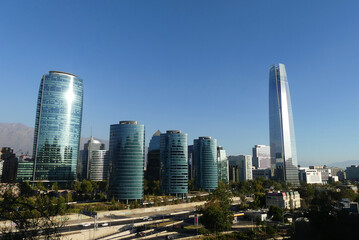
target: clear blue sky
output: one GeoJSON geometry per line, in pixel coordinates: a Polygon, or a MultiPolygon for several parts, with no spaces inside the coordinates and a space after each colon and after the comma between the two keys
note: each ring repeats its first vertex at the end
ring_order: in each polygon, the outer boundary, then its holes
{"type": "Polygon", "coordinates": [[[146,126],[146,146],[155,130],[180,129],[189,134],[189,142],[199,136],[212,136],[226,149],[228,154],[250,154],[254,144],[269,144],[268,115],[268,73],[270,65],[279,62],[286,65],[292,100],[299,163],[310,162],[314,164],[359,159],[359,1],[303,0],[299,1],[277,0],[260,0],[212,1],[208,0],[158,1],[47,1],[4,1],[0,2],[0,53],[1,109],[0,122],[18,122],[33,127],[38,90],[42,74],[54,69],[73,73],[84,79],[85,90],[82,135],[88,137],[92,126],[94,137],[108,139],[109,125],[122,120],[137,120],[146,126]]]}

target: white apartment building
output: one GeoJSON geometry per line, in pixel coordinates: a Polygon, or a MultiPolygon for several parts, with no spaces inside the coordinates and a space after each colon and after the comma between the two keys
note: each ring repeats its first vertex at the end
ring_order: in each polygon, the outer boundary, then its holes
{"type": "Polygon", "coordinates": [[[295,209],[300,208],[301,204],[300,203],[300,195],[298,191],[285,192],[281,192],[277,191],[279,192],[268,192],[266,195],[266,204],[267,208],[268,208],[273,205],[279,207],[283,209],[295,209]]]}
{"type": "Polygon", "coordinates": [[[316,169],[311,169],[307,167],[300,167],[299,170],[299,178],[301,182],[304,182],[308,184],[322,184],[322,173],[316,169]]]}

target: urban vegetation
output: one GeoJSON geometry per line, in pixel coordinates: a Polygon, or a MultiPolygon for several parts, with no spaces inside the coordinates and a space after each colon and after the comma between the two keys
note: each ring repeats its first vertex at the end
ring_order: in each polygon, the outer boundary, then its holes
{"type": "Polygon", "coordinates": [[[218,232],[227,231],[231,229],[233,218],[233,214],[230,209],[232,202],[232,194],[227,185],[220,183],[217,189],[216,189],[209,195],[209,199],[205,205],[198,208],[198,212],[203,215],[200,217],[200,221],[205,228],[211,232],[218,232]]]}
{"type": "Polygon", "coordinates": [[[66,208],[65,199],[62,197],[57,198],[46,195],[38,195],[34,196],[30,194],[29,184],[22,184],[20,188],[20,194],[16,194],[9,190],[4,193],[0,202],[0,219],[7,221],[1,227],[1,232],[0,239],[37,239],[40,234],[43,239],[59,239],[60,237],[59,228],[65,224],[65,221],[55,218],[60,215],[64,215],[66,212],[66,208]]]}
{"type": "Polygon", "coordinates": [[[346,197],[352,201],[359,201],[359,194],[346,185],[335,183],[322,185],[304,184],[298,187],[291,186],[287,184],[259,178],[255,180],[225,183],[220,182],[218,188],[206,196],[198,196],[191,198],[179,199],[172,196],[160,196],[160,187],[158,181],[145,181],[145,193],[143,201],[134,201],[129,204],[111,199],[107,199],[107,181],[97,182],[85,180],[73,183],[72,189],[60,190],[57,182],[47,189],[40,181],[33,187],[27,182],[18,183],[19,193],[7,190],[0,201],[0,216],[2,220],[12,221],[13,225],[3,225],[1,239],[18,239],[26,235],[26,239],[34,239],[40,234],[46,239],[55,239],[60,237],[58,230],[65,223],[57,220],[55,216],[71,213],[78,213],[84,210],[99,211],[130,209],[208,200],[203,206],[198,208],[198,213],[202,215],[199,221],[201,225],[197,228],[200,234],[206,234],[208,239],[212,239],[210,233],[216,233],[218,239],[249,239],[254,235],[258,240],[281,235],[291,236],[295,239],[335,239],[340,237],[344,239],[359,239],[356,229],[359,224],[359,216],[342,210],[341,200],[346,197]],[[288,191],[295,190],[299,192],[302,200],[301,209],[293,210],[283,209],[273,206],[269,207],[268,216],[273,222],[263,222],[257,219],[256,223],[259,227],[251,231],[219,235],[220,232],[231,230],[233,218],[232,196],[240,197],[241,201],[236,211],[265,208],[265,195],[268,190],[288,191]],[[286,223],[289,215],[293,220],[293,224],[288,224],[285,231],[280,226],[286,223]]]}

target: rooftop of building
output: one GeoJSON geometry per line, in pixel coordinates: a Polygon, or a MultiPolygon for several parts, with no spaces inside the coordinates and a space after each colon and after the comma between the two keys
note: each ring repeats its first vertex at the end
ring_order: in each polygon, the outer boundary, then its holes
{"type": "Polygon", "coordinates": [[[137,125],[139,123],[136,121],[129,120],[127,121],[120,121],[120,124],[133,124],[137,125]]]}
{"type": "Polygon", "coordinates": [[[49,71],[50,74],[57,74],[70,75],[75,77],[78,78],[78,76],[74,74],[66,72],[60,71],[49,71]]]}
{"type": "Polygon", "coordinates": [[[161,131],[159,130],[158,130],[152,135],[155,136],[160,136],[161,135],[161,131]]]}
{"type": "Polygon", "coordinates": [[[275,192],[269,192],[268,191],[267,196],[292,196],[299,195],[299,192],[297,191],[288,191],[290,192],[286,191],[286,192],[277,191],[275,192]]]}
{"type": "Polygon", "coordinates": [[[166,133],[171,133],[169,134],[177,133],[181,133],[181,130],[167,130],[166,133]]]}

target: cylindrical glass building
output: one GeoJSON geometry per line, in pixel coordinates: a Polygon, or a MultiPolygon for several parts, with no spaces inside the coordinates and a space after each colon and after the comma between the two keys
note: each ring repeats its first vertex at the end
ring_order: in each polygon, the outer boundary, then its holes
{"type": "Polygon", "coordinates": [[[203,189],[208,191],[212,191],[218,187],[218,177],[217,154],[217,140],[210,137],[200,137],[194,140],[193,151],[194,170],[195,178],[195,185],[197,189],[203,189]]]}
{"type": "Polygon", "coordinates": [[[109,188],[110,192],[110,197],[120,200],[134,200],[143,198],[144,176],[145,132],[144,125],[136,123],[138,121],[122,121],[118,124],[110,125],[110,159],[111,165],[110,184],[109,188]]]}
{"type": "Polygon", "coordinates": [[[50,71],[49,74],[43,75],[40,86],[37,105],[33,146],[34,168],[33,181],[65,182],[75,180],[78,155],[81,131],[83,100],[83,81],[75,75],[68,73],[56,71],[50,71]]]}
{"type": "Polygon", "coordinates": [[[182,197],[188,193],[188,153],[187,134],[183,133],[177,130],[172,130],[160,135],[160,149],[161,171],[161,188],[162,192],[182,197]]]}

